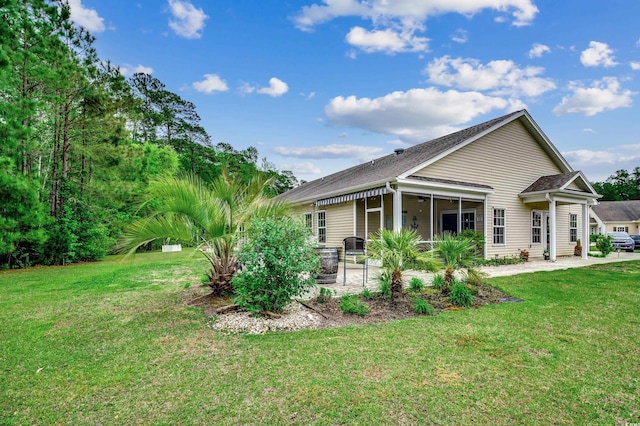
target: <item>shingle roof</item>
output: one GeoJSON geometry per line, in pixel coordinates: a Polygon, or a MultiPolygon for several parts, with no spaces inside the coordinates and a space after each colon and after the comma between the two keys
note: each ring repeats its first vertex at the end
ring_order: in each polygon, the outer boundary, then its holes
{"type": "Polygon", "coordinates": [[[640,220],[640,200],[630,200],[628,201],[602,201],[597,205],[593,206],[592,209],[603,222],[627,222],[640,220]]]}
{"type": "Polygon", "coordinates": [[[554,175],[543,176],[541,177],[523,191],[522,190],[522,194],[527,193],[543,191],[549,191],[553,190],[560,189],[576,175],[580,173],[577,171],[573,171],[554,175]]]}
{"type": "Polygon", "coordinates": [[[385,180],[391,180],[430,160],[462,143],[503,122],[508,120],[514,116],[522,113],[524,111],[517,111],[512,113],[493,119],[448,135],[407,148],[400,154],[390,154],[376,159],[301,185],[281,195],[293,203],[308,200],[319,199],[346,190],[385,180]]]}

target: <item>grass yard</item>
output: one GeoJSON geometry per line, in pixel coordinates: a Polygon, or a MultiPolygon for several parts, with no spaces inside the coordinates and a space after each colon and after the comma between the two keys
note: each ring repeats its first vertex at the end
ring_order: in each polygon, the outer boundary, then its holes
{"type": "Polygon", "coordinates": [[[539,273],[492,279],[492,283],[525,302],[503,304],[383,324],[264,335],[225,335],[211,331],[201,310],[186,306],[183,295],[188,284],[198,285],[207,262],[190,252],[142,254],[125,261],[115,257],[101,263],[0,272],[0,424],[365,424],[611,424],[640,423],[640,262],[615,263],[582,269],[539,273]]]}

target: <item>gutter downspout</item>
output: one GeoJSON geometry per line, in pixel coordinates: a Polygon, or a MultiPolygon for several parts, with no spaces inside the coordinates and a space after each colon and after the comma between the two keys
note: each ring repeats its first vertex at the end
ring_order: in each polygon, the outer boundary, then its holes
{"type": "Polygon", "coordinates": [[[402,214],[402,193],[400,190],[396,190],[391,187],[389,181],[387,181],[385,186],[388,191],[393,194],[393,228],[394,232],[399,232],[402,226],[401,222],[402,214]]]}

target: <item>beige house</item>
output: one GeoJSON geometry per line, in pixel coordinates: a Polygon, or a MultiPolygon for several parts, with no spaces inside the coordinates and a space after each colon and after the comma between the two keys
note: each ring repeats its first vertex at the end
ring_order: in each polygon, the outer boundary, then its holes
{"type": "Polygon", "coordinates": [[[588,241],[590,208],[597,203],[598,195],[581,172],[574,171],[526,111],[521,110],[406,149],[397,149],[394,153],[302,185],[282,195],[295,205],[313,231],[319,245],[340,248],[345,237],[360,236],[365,238],[382,228],[391,229],[409,228],[417,231],[427,245],[444,232],[458,232],[471,228],[484,234],[486,242],[484,251],[485,259],[497,256],[517,256],[524,248],[534,257],[541,257],[547,248],[553,261],[558,256],[573,255],[577,240],[588,241]]]}
{"type": "Polygon", "coordinates": [[[629,200],[625,201],[601,201],[598,205],[593,207],[591,214],[592,221],[591,224],[591,232],[595,234],[604,234],[608,232],[622,231],[627,232],[632,235],[640,235],[640,200],[629,200]]]}

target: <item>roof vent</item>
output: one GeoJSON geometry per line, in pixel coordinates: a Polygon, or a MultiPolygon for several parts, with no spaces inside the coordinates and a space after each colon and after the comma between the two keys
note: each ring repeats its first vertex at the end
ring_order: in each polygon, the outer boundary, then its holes
{"type": "Polygon", "coordinates": [[[398,148],[394,150],[395,154],[398,155],[402,154],[405,150],[404,148],[398,148]]]}

